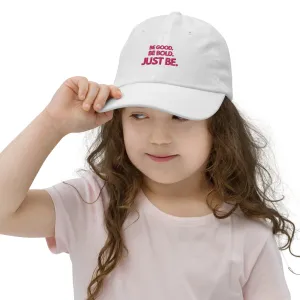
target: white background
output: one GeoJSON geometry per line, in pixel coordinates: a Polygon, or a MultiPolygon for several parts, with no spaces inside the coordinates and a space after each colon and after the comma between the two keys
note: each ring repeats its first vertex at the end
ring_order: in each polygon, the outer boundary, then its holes
{"type": "MultiPolygon", "coordinates": [[[[285,198],[284,203],[290,213],[291,220],[300,228],[299,153],[299,132],[300,124],[299,111],[300,32],[299,1],[253,1],[225,1],[219,0],[199,1],[160,1],[87,1],[30,1],[2,1],[0,9],[0,93],[0,147],[1,151],[34,119],[49,102],[55,92],[64,80],[73,76],[85,76],[90,80],[112,85],[117,70],[119,54],[133,27],[147,18],[176,11],[202,19],[212,24],[226,39],[231,55],[233,75],[233,88],[234,102],[262,131],[268,138],[270,145],[268,149],[274,159],[285,198]]],[[[44,238],[30,239],[0,235],[0,299],[10,300],[25,299],[61,300],[73,299],[71,264],[68,254],[54,255],[49,251],[44,238]]],[[[76,176],[75,170],[85,166],[86,133],[67,135],[57,146],[46,160],[30,188],[44,188],[69,178],[76,176]]],[[[300,277],[291,273],[283,259],[286,278],[293,300],[300,299],[300,277]]],[[[284,256],[289,265],[296,273],[300,273],[300,259],[290,255],[288,251],[284,251],[284,256]]],[[[300,255],[299,238],[293,242],[293,253],[300,255]]]]}

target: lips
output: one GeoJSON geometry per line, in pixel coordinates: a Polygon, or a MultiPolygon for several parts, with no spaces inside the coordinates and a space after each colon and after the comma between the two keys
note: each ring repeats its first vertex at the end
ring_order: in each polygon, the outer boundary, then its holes
{"type": "Polygon", "coordinates": [[[149,155],[153,157],[160,158],[166,158],[175,156],[177,155],[161,155],[159,156],[146,153],[148,154],[146,155],[149,155]]]}

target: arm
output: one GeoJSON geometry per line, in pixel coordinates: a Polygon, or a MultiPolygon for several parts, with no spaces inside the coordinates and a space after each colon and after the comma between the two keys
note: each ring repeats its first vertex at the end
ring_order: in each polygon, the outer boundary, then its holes
{"type": "Polygon", "coordinates": [[[1,152],[0,157],[0,223],[18,210],[23,201],[26,197],[28,191],[39,170],[49,154],[63,137],[54,128],[50,119],[46,113],[42,112],[1,152]]]}
{"type": "Polygon", "coordinates": [[[291,300],[290,294],[284,275],[282,261],[280,253],[275,238],[271,232],[255,263],[249,277],[247,281],[243,287],[244,300],[291,300]]]}

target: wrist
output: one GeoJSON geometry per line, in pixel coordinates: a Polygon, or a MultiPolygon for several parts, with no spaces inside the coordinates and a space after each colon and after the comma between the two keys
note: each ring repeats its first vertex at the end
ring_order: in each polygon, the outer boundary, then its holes
{"type": "Polygon", "coordinates": [[[43,125],[47,130],[49,132],[57,138],[60,139],[61,139],[68,134],[67,133],[63,133],[57,126],[55,119],[53,119],[46,109],[42,111],[38,117],[39,117],[43,125]]]}

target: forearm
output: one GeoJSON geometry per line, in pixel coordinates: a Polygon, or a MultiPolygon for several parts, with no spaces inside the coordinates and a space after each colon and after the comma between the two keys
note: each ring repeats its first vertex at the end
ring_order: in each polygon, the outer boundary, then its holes
{"type": "Polygon", "coordinates": [[[21,204],[41,167],[48,156],[63,137],[62,135],[55,130],[52,121],[46,113],[42,112],[0,153],[0,219],[16,211],[21,204]]]}

